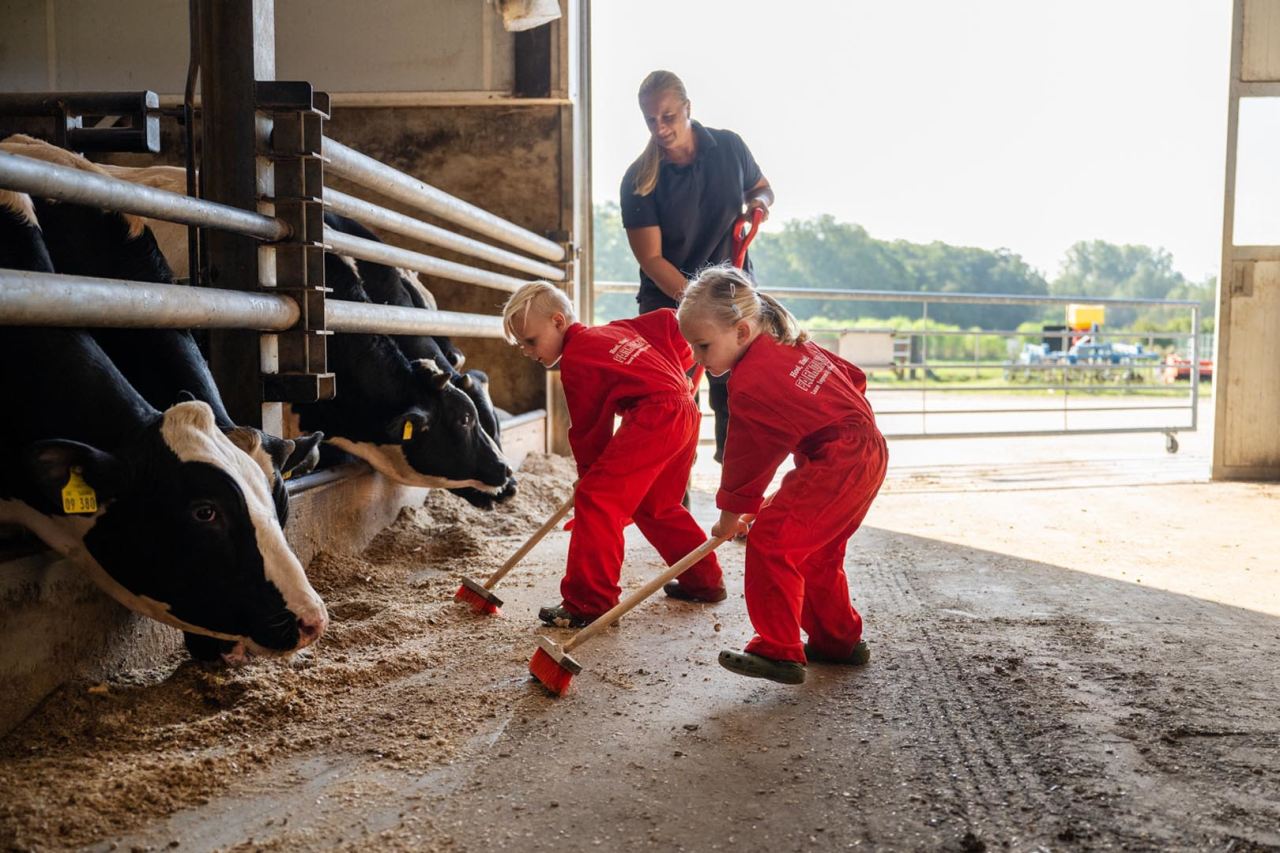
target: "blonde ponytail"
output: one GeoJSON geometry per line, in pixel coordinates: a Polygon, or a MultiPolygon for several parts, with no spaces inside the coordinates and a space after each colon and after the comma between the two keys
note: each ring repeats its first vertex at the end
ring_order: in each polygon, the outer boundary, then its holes
{"type": "Polygon", "coordinates": [[[756,322],[763,331],[782,344],[795,345],[809,341],[809,334],[800,327],[795,317],[773,297],[756,289],[752,281],[741,269],[726,263],[705,268],[688,284],[676,313],[682,323],[693,317],[704,317],[723,327],[729,327],[743,320],[756,322]]]}
{"type": "MultiPolygon", "coordinates": [[[[634,183],[634,189],[637,195],[644,197],[652,193],[656,187],[661,159],[661,148],[651,136],[643,152],[636,162],[637,168],[634,183]]],[[[678,95],[682,102],[688,104],[688,99],[685,87],[679,77],[672,72],[663,70],[656,70],[647,75],[639,88],[638,99],[643,99],[667,91],[671,91],[678,95]]]]}

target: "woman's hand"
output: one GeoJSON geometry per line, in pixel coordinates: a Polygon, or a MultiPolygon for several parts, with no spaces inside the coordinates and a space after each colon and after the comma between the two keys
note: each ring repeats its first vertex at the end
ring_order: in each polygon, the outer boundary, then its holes
{"type": "Polygon", "coordinates": [[[711,532],[712,536],[717,538],[721,537],[730,538],[737,535],[745,535],[749,529],[747,523],[740,514],[722,510],[719,520],[712,527],[711,532]]]}

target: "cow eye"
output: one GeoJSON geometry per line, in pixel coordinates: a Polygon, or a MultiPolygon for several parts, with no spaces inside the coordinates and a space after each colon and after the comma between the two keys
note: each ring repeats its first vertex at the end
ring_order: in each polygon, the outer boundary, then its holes
{"type": "Polygon", "coordinates": [[[460,420],[460,426],[464,429],[468,429],[474,424],[474,418],[469,414],[464,414],[460,420]]]}
{"type": "Polygon", "coordinates": [[[206,524],[216,521],[218,517],[218,513],[216,508],[212,503],[204,502],[200,502],[192,505],[190,512],[193,519],[199,523],[206,524]]]}

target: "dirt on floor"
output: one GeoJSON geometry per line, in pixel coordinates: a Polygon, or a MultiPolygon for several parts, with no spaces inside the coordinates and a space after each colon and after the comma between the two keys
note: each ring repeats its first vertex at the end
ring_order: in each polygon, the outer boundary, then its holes
{"type": "MultiPolygon", "coordinates": [[[[527,462],[515,504],[484,514],[443,492],[407,511],[360,555],[321,555],[309,569],[334,618],[319,646],[289,660],[257,660],[236,671],[170,661],[99,684],[69,684],[0,744],[0,845],[18,849],[665,850],[1280,850],[1280,663],[1279,485],[1197,483],[1144,486],[1134,465],[1062,487],[1063,470],[992,466],[964,473],[916,469],[893,473],[845,562],[874,656],[865,668],[811,665],[804,686],[788,687],[731,676],[715,664],[718,649],[740,647],[751,634],[742,596],[743,545],[721,547],[731,598],[718,605],[688,604],[657,596],[574,654],[584,667],[563,699],[551,699],[524,671],[538,633],[536,607],[555,602],[568,536],[553,532],[502,585],[503,616],[477,617],[451,600],[461,576],[483,579],[566,497],[575,472],[567,460],[543,457],[527,462]]],[[[622,584],[631,589],[660,569],[659,559],[631,528],[622,584]]],[[[694,514],[706,525],[715,516],[709,489],[694,493],[694,514]]]]}

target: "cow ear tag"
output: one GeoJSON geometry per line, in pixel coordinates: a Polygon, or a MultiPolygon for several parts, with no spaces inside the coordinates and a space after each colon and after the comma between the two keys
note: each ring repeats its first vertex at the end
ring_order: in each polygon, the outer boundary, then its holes
{"type": "Polygon", "coordinates": [[[67,484],[63,487],[61,492],[64,514],[92,514],[98,510],[95,490],[83,479],[81,467],[72,467],[67,484]]]}
{"type": "Polygon", "coordinates": [[[413,433],[413,426],[412,421],[406,419],[403,426],[402,440],[407,441],[411,440],[413,433]]]}

